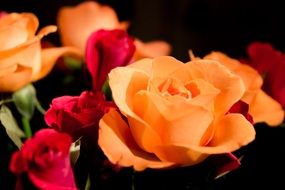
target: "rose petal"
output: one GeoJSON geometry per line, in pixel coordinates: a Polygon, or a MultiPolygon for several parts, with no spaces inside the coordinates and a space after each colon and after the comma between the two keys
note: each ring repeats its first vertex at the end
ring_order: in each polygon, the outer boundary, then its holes
{"type": "Polygon", "coordinates": [[[128,35],[126,31],[115,29],[117,30],[99,30],[95,32],[90,35],[87,41],[85,58],[86,60],[88,70],[91,74],[93,86],[92,89],[95,90],[101,90],[103,85],[106,80],[107,76],[111,69],[120,66],[124,66],[129,64],[135,50],[135,45],[134,47],[133,39],[128,35]]]}
{"type": "Polygon", "coordinates": [[[199,91],[199,94],[191,99],[190,103],[197,105],[202,106],[210,110],[211,109],[213,109],[212,104],[213,104],[216,97],[220,92],[220,90],[216,88],[211,84],[207,82],[204,80],[199,79],[195,79],[190,82],[190,83],[195,84],[197,87],[199,91]]]}
{"type": "Polygon", "coordinates": [[[119,114],[119,113],[114,110],[110,110],[100,121],[99,138],[98,143],[102,149],[105,154],[112,163],[127,167],[129,166],[133,166],[135,170],[141,171],[148,167],[153,168],[162,168],[171,166],[174,163],[167,162],[163,162],[159,160],[153,155],[145,152],[137,146],[131,134],[129,127],[123,120],[119,114]],[[117,148],[113,148],[115,144],[117,148]]]}
{"type": "Polygon", "coordinates": [[[241,114],[231,113],[232,114],[227,114],[217,121],[215,121],[214,125],[216,125],[214,135],[212,139],[208,145],[206,146],[194,147],[190,147],[197,151],[210,154],[216,154],[232,152],[249,143],[254,140],[255,136],[255,132],[254,128],[250,122],[241,114]]]}
{"type": "Polygon", "coordinates": [[[138,39],[135,40],[135,45],[137,50],[133,58],[134,61],[138,60],[142,58],[152,58],[160,56],[169,55],[171,50],[171,46],[166,42],[162,41],[153,41],[144,43],[138,39]]]}
{"type": "Polygon", "coordinates": [[[284,111],[279,103],[266,94],[264,91],[260,90],[256,95],[252,102],[251,103],[249,109],[249,113],[252,115],[255,122],[265,122],[271,126],[276,126],[280,124],[284,119],[284,111]]]}
{"type": "Polygon", "coordinates": [[[117,16],[115,12],[111,7],[104,5],[100,5],[99,3],[92,1],[86,1],[74,7],[64,7],[59,10],[57,21],[58,22],[59,30],[62,42],[66,46],[73,46],[79,48],[83,56],[87,39],[91,33],[99,29],[113,29],[121,27],[117,16]]]}
{"type": "Polygon", "coordinates": [[[247,102],[251,101],[251,100],[256,92],[261,88],[263,81],[261,77],[256,70],[255,70],[251,67],[245,64],[241,64],[238,60],[234,59],[231,58],[224,54],[220,52],[212,52],[212,53],[206,56],[205,55],[205,59],[210,59],[218,61],[224,65],[242,78],[246,88],[246,92],[243,98],[243,100],[247,102]]]}
{"type": "Polygon", "coordinates": [[[262,78],[254,69],[247,65],[241,64],[234,72],[240,76],[243,80],[246,88],[246,91],[243,97],[242,98],[243,101],[248,102],[252,101],[252,100],[257,92],[261,87],[263,83],[263,79],[262,78]]]}
{"type": "Polygon", "coordinates": [[[40,41],[43,36],[49,34],[47,33],[53,32],[55,28],[52,26],[47,26],[35,37],[29,40],[24,43],[17,46],[8,50],[2,51],[0,53],[0,64],[3,68],[4,67],[8,65],[16,64],[16,63],[22,66],[32,68],[32,76],[37,75],[37,74],[41,69],[41,52],[40,41]]]}
{"type": "Polygon", "coordinates": [[[226,55],[226,54],[219,52],[213,51],[215,52],[212,52],[204,57],[204,59],[208,59],[217,61],[221,63],[225,66],[231,70],[235,70],[236,69],[240,66],[240,62],[238,60],[234,59],[231,58],[226,55]]]}
{"type": "Polygon", "coordinates": [[[268,43],[254,42],[247,47],[247,52],[249,56],[250,60],[246,63],[250,65],[251,65],[255,68],[262,74],[263,73],[270,72],[275,69],[273,68],[279,67],[278,63],[280,63],[280,60],[282,53],[274,49],[271,44],[268,43]]]}
{"type": "Polygon", "coordinates": [[[18,67],[18,66],[19,65],[16,64],[3,68],[0,69],[0,77],[2,77],[10,74],[16,71],[18,67]]]}
{"type": "Polygon", "coordinates": [[[213,139],[208,146],[200,146],[180,144],[175,144],[159,146],[155,148],[155,153],[160,159],[165,160],[172,162],[177,162],[183,164],[191,165],[196,164],[202,161],[210,154],[216,154],[227,153],[232,152],[247,144],[252,141],[255,137],[255,132],[253,127],[242,115],[238,114],[228,114],[215,124],[220,126],[217,127],[213,139]]]}
{"type": "Polygon", "coordinates": [[[139,60],[127,66],[130,68],[134,68],[139,70],[142,71],[146,72],[147,75],[150,76],[152,75],[152,65],[153,59],[148,58],[144,58],[144,59],[139,60]]]}
{"type": "MultiPolygon", "coordinates": [[[[267,124],[276,126],[282,122],[284,118],[284,112],[281,111],[281,106],[277,104],[274,100],[267,96],[261,89],[263,81],[260,75],[254,69],[247,65],[239,63],[238,61],[230,58],[223,54],[218,52],[215,52],[205,57],[217,60],[231,69],[235,73],[242,78],[246,88],[245,94],[243,96],[241,100],[249,104],[249,109],[250,109],[249,113],[253,116],[253,120],[256,122],[266,122],[267,124]]],[[[259,69],[263,70],[268,69],[265,62],[268,62],[267,54],[261,53],[260,57],[256,57],[256,50],[254,45],[249,51],[251,57],[261,64],[259,69]]],[[[270,49],[266,44],[265,48],[272,54],[272,48],[270,49]]],[[[278,84],[278,90],[280,90],[278,83],[275,81],[272,86],[278,84]]],[[[279,59],[275,57],[277,60],[279,59]]]]}
{"type": "Polygon", "coordinates": [[[76,187],[75,183],[75,179],[74,179],[72,167],[70,165],[70,161],[68,155],[67,157],[63,157],[56,161],[55,162],[51,168],[46,168],[44,172],[42,170],[38,171],[36,170],[28,172],[28,176],[31,181],[37,188],[45,190],[51,190],[49,189],[60,190],[78,190],[76,187]]]}
{"type": "Polygon", "coordinates": [[[148,77],[145,73],[140,71],[133,68],[123,68],[117,68],[112,70],[109,75],[109,84],[112,91],[114,101],[119,108],[122,113],[128,116],[129,122],[131,127],[131,130],[137,143],[138,143],[140,147],[146,150],[151,151],[151,147],[153,147],[153,143],[160,144],[160,139],[157,135],[155,131],[144,121],[140,118],[132,111],[133,105],[133,98],[135,93],[142,89],[147,89],[148,77]],[[116,82],[120,80],[120,83],[116,82]],[[144,138],[141,138],[143,134],[144,138]]]}
{"type": "Polygon", "coordinates": [[[148,76],[144,73],[137,69],[125,67],[121,68],[116,68],[112,70],[109,74],[109,84],[112,91],[114,101],[116,104],[124,114],[129,115],[133,117],[137,117],[136,116],[132,110],[132,104],[133,100],[132,99],[136,93],[140,90],[144,90],[147,89],[148,80],[148,76]],[[120,81],[120,83],[117,82],[120,81]]]}
{"type": "MultiPolygon", "coordinates": [[[[202,106],[210,110],[214,110],[213,109],[215,98],[220,92],[220,90],[216,88],[211,84],[204,80],[200,79],[194,79],[189,82],[185,84],[182,84],[183,88],[184,88],[189,91],[189,97],[185,97],[178,95],[164,97],[168,100],[174,104],[180,104],[181,101],[185,102],[186,107],[190,106],[186,104],[188,104],[202,106]],[[193,90],[194,89],[190,89],[191,87],[196,89],[194,93],[193,90]]],[[[153,78],[149,83],[148,90],[151,92],[159,94],[163,96],[158,87],[162,84],[161,83],[171,79],[173,81],[177,80],[177,81],[181,83],[179,79],[173,78],[161,79],[153,78]]],[[[176,77],[175,74],[174,77],[176,77]]]]}
{"type": "MultiPolygon", "coordinates": [[[[180,102],[179,104],[165,101],[157,95],[143,91],[142,91],[134,96],[134,105],[133,110],[159,134],[164,144],[174,144],[178,143],[199,145],[200,140],[205,132],[208,128],[213,119],[212,113],[200,106],[196,106],[185,102],[180,102]],[[189,134],[191,134],[191,138],[189,138],[189,134]]],[[[153,144],[154,147],[157,144],[153,144]]]]}
{"type": "Polygon", "coordinates": [[[27,41],[29,39],[34,35],[39,25],[37,17],[33,14],[29,13],[17,14],[19,13],[13,13],[9,14],[6,14],[8,15],[2,17],[0,21],[0,45],[1,43],[0,51],[12,48],[27,41]],[[6,37],[9,36],[14,36],[10,38],[6,37]]]}
{"type": "Polygon", "coordinates": [[[41,57],[42,63],[41,70],[33,76],[33,81],[36,81],[46,76],[51,71],[53,67],[56,63],[56,60],[60,57],[64,55],[80,55],[80,53],[78,49],[71,47],[62,47],[60,48],[51,48],[43,49],[41,53],[41,57]]]}
{"type": "Polygon", "coordinates": [[[233,73],[228,69],[224,66],[215,61],[207,60],[197,60],[186,63],[183,67],[181,67],[172,74],[172,76],[177,76],[185,83],[189,82],[189,80],[194,79],[201,79],[206,81],[213,85],[216,88],[220,90],[220,92],[217,96],[215,102],[215,110],[216,114],[225,114],[235,102],[237,102],[243,95],[245,91],[245,88],[241,78],[233,73]]]}
{"type": "Polygon", "coordinates": [[[32,69],[30,68],[19,66],[15,72],[11,73],[8,75],[0,77],[0,91],[3,92],[13,92],[19,89],[30,82],[31,80],[32,69]]]}
{"type": "Polygon", "coordinates": [[[41,129],[30,139],[28,139],[22,147],[20,151],[15,154],[20,154],[24,164],[29,163],[23,166],[19,166],[12,162],[18,161],[13,159],[10,166],[17,167],[21,168],[13,168],[12,172],[16,170],[16,171],[21,172],[22,169],[28,177],[30,181],[33,185],[39,189],[48,190],[46,189],[71,190],[76,190],[76,187],[72,168],[70,164],[69,152],[71,144],[71,139],[68,135],[63,133],[59,133],[52,129],[41,129]]]}
{"type": "Polygon", "coordinates": [[[14,48],[10,49],[6,51],[1,51],[0,54],[0,62],[2,66],[7,65],[18,64],[24,67],[28,67],[32,69],[32,74],[34,74],[38,72],[41,67],[40,62],[41,57],[40,56],[40,44],[39,41],[32,43],[27,43],[19,45],[22,47],[17,46],[14,48]]]}
{"type": "Polygon", "coordinates": [[[153,60],[152,70],[153,72],[152,76],[156,78],[168,78],[170,75],[172,73],[181,67],[184,63],[183,63],[172,57],[168,56],[161,56],[154,59],[153,60]]]}
{"type": "Polygon", "coordinates": [[[160,146],[154,147],[154,154],[162,160],[166,162],[171,162],[176,163],[182,165],[189,166],[197,164],[201,162],[207,158],[208,156],[208,154],[203,153],[190,148],[190,147],[172,144],[165,144],[160,146]]]}

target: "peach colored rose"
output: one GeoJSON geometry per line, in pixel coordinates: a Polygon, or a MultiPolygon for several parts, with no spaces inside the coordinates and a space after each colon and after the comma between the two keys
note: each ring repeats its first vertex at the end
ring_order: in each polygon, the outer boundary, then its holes
{"type": "Polygon", "coordinates": [[[185,64],[171,57],[163,56],[152,59],[143,59],[125,67],[119,67],[112,70],[109,75],[109,82],[113,98],[121,113],[113,110],[104,115],[100,122],[99,139],[99,144],[105,154],[111,162],[123,166],[132,166],[137,170],[142,170],[148,167],[153,168],[158,168],[182,165],[193,165],[199,163],[212,154],[228,153],[236,150],[252,141],[255,137],[255,132],[251,123],[240,113],[233,113],[230,108],[240,101],[245,91],[245,87],[241,78],[216,61],[206,60],[195,60],[185,64]]]}
{"type": "Polygon", "coordinates": [[[65,45],[78,47],[84,55],[84,53],[87,39],[91,33],[97,30],[104,29],[125,28],[125,24],[119,22],[118,18],[115,12],[111,7],[99,4],[99,3],[91,1],[86,1],[74,7],[65,7],[61,8],[58,14],[58,22],[59,32],[61,36],[62,43],[65,45]]]}
{"type": "Polygon", "coordinates": [[[205,59],[209,59],[218,61],[227,67],[242,78],[246,88],[246,90],[241,100],[249,104],[249,112],[252,116],[255,123],[260,122],[265,122],[271,126],[277,126],[283,122],[284,118],[284,111],[279,103],[264,92],[261,88],[263,81],[262,77],[258,73],[255,69],[248,65],[240,63],[238,60],[231,58],[224,54],[220,52],[213,52],[203,58],[205,59]]]}
{"type": "Polygon", "coordinates": [[[144,58],[152,58],[165,55],[169,55],[171,51],[171,47],[167,42],[158,40],[149,42],[146,43],[141,41],[138,39],[137,38],[134,42],[136,47],[136,51],[133,57],[133,61],[135,61],[144,58]]]}
{"type": "MultiPolygon", "coordinates": [[[[72,7],[64,7],[59,10],[57,22],[58,22],[59,31],[63,45],[69,46],[73,46],[79,48],[83,56],[85,51],[86,46],[86,42],[89,36],[94,32],[100,29],[112,30],[113,29],[122,29],[126,30],[128,26],[128,22],[120,22],[117,16],[115,11],[111,7],[106,5],[102,5],[97,2],[91,1],[87,1],[79,4],[79,5],[72,7]]],[[[168,55],[170,53],[171,49],[170,45],[163,41],[154,41],[146,43],[137,40],[136,43],[137,47],[137,51],[135,55],[133,60],[136,60],[142,57],[152,57],[164,55],[168,55]]]]}
{"type": "Polygon", "coordinates": [[[36,16],[30,13],[11,13],[5,15],[0,18],[0,92],[12,92],[17,90],[27,84],[34,81],[41,79],[49,73],[56,61],[58,57],[65,53],[76,53],[77,51],[73,48],[69,47],[57,48],[52,48],[42,49],[41,47],[40,40],[46,35],[57,30],[56,26],[48,26],[42,29],[35,35],[37,29],[39,24],[36,16]]]}

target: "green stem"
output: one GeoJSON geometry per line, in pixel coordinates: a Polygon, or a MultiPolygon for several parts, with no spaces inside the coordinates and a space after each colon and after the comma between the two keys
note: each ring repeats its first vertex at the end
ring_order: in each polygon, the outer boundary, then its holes
{"type": "Polygon", "coordinates": [[[88,173],[88,177],[86,181],[85,188],[83,189],[87,190],[90,190],[91,184],[90,176],[88,173]]]}
{"type": "Polygon", "coordinates": [[[22,117],[21,122],[22,120],[23,129],[25,133],[27,138],[33,137],[32,136],[32,132],[30,124],[30,120],[28,118],[24,117],[22,117]]]}
{"type": "Polygon", "coordinates": [[[7,103],[13,102],[13,99],[5,99],[0,101],[0,105],[7,103]]]}
{"type": "Polygon", "coordinates": [[[36,98],[35,105],[36,107],[39,112],[44,115],[46,111],[41,105],[37,99],[36,98]]]}
{"type": "Polygon", "coordinates": [[[132,190],[135,190],[135,176],[136,172],[137,171],[133,170],[132,177],[132,188],[131,186],[132,190]]]}

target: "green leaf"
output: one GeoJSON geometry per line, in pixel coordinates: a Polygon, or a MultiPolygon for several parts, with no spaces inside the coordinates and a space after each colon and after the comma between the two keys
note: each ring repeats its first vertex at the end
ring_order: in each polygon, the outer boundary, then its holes
{"type": "Polygon", "coordinates": [[[12,94],[12,98],[15,104],[17,109],[21,115],[28,119],[31,119],[34,113],[35,108],[37,101],[36,95],[36,91],[33,85],[29,84],[17,91],[12,94]]]}
{"type": "Polygon", "coordinates": [[[107,100],[112,100],[112,92],[109,85],[109,80],[107,79],[104,83],[102,87],[102,92],[104,93],[107,100]]]}
{"type": "Polygon", "coordinates": [[[80,137],[77,141],[73,142],[70,148],[70,159],[72,164],[75,165],[80,155],[80,143],[81,145],[80,139],[81,139],[80,137]]]}
{"type": "Polygon", "coordinates": [[[25,136],[24,132],[20,129],[18,125],[9,108],[4,105],[2,105],[0,111],[0,120],[5,129],[7,134],[11,140],[15,143],[15,145],[19,148],[22,146],[22,142],[21,138],[25,137],[25,136]]]}
{"type": "Polygon", "coordinates": [[[85,186],[84,190],[90,190],[91,188],[91,181],[89,173],[88,175],[85,186]]]}

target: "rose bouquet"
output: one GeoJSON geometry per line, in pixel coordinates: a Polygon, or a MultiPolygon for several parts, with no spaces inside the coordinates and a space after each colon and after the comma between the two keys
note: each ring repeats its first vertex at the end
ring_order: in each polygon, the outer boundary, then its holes
{"type": "Polygon", "coordinates": [[[232,58],[221,52],[215,51],[201,58],[195,56],[190,50],[189,61],[184,63],[169,55],[171,48],[169,44],[163,41],[144,42],[127,33],[128,22],[120,22],[113,8],[91,1],[86,1],[75,6],[61,8],[58,13],[57,26],[47,26],[37,32],[39,21],[33,13],[0,13],[0,90],[2,94],[0,118],[10,150],[7,157],[9,170],[14,177],[9,177],[14,183],[13,188],[18,189],[66,190],[85,189],[155,189],[161,187],[168,189],[207,189],[217,179],[238,168],[242,163],[242,158],[246,155],[241,150],[255,139],[255,124],[264,122],[268,126],[280,126],[284,119],[284,104],[283,91],[284,75],[273,67],[268,67],[268,62],[273,62],[283,69],[284,55],[269,44],[253,43],[248,48],[248,57],[240,60],[232,58]],[[62,47],[56,47],[42,37],[56,31],[58,26],[62,47]],[[169,176],[183,181],[167,183],[169,176]],[[153,184],[153,177],[161,179],[163,184],[153,184]],[[47,99],[48,106],[41,106],[43,96],[47,99]],[[53,81],[49,81],[51,75],[57,76],[53,81]]]}

